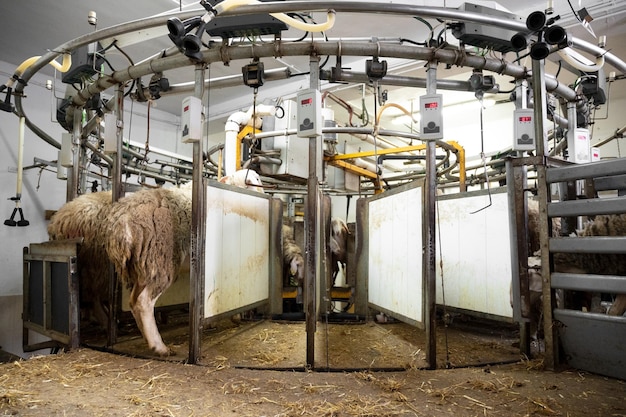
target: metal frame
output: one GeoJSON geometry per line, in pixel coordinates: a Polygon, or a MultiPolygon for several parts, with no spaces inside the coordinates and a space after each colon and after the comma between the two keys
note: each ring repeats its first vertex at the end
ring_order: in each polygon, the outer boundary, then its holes
{"type": "MultiPolygon", "coordinates": [[[[321,55],[336,55],[340,50],[343,55],[390,57],[428,61],[429,71],[425,84],[429,94],[437,91],[436,69],[439,63],[478,68],[517,78],[529,76],[526,68],[483,56],[474,56],[451,50],[369,42],[338,41],[286,44],[278,42],[246,46],[238,45],[202,50],[200,64],[196,64],[195,81],[192,88],[196,97],[202,97],[207,83],[204,77],[204,68],[210,63],[223,61],[225,55],[233,60],[280,56],[311,56],[311,88],[319,88],[319,62],[314,61],[321,55]]],[[[223,14],[229,16],[251,14],[334,9],[339,12],[396,14],[468,21],[520,31],[527,31],[522,22],[453,9],[380,2],[328,1],[281,1],[242,6],[223,14]]],[[[202,281],[204,258],[204,209],[206,205],[205,180],[202,161],[202,141],[194,142],[193,175],[194,184],[192,210],[190,335],[189,362],[194,363],[199,359],[202,301],[199,297],[203,294],[202,281]]],[[[316,284],[319,280],[320,263],[317,254],[322,249],[317,238],[320,234],[319,211],[319,174],[314,163],[321,155],[316,154],[316,138],[311,138],[309,166],[306,240],[307,264],[305,303],[307,318],[307,365],[313,366],[313,337],[318,310],[319,289],[316,284]]],[[[91,133],[98,123],[96,116],[83,126],[78,115],[81,108],[92,96],[109,88],[146,75],[191,65],[191,61],[173,47],[145,61],[100,78],[72,97],[71,107],[77,110],[73,113],[74,141],[91,133]]],[[[70,52],[81,46],[143,29],[165,26],[168,18],[175,16],[184,19],[197,15],[197,11],[148,18],[104,29],[82,36],[50,50],[22,74],[22,82],[18,83],[15,90],[16,113],[23,118],[33,131],[53,146],[60,148],[59,143],[28,120],[23,107],[24,88],[35,73],[63,53],[70,52]]],[[[431,368],[436,367],[435,316],[435,195],[436,175],[435,141],[428,141],[426,147],[427,171],[426,175],[424,275],[427,281],[426,294],[428,316],[426,329],[429,339],[427,359],[431,368]]],[[[535,109],[542,117],[535,120],[543,120],[546,111],[541,108],[546,89],[571,101],[576,100],[575,92],[546,74],[533,60],[533,87],[539,89],[535,93],[535,109]]],[[[606,61],[621,71],[626,73],[626,63],[600,48],[573,37],[573,45],[596,55],[602,54],[606,61]]],[[[170,94],[181,94],[191,87],[174,86],[170,94]]],[[[118,140],[123,135],[121,125],[118,129],[118,140]]],[[[416,86],[425,81],[413,80],[416,86]]],[[[545,172],[539,170],[538,174],[541,179],[545,172]]],[[[536,137],[546,137],[542,131],[536,137]]],[[[121,102],[116,111],[121,112],[121,102]]],[[[441,81],[442,89],[446,82],[441,81]]]]}
{"type": "MultiPolygon", "coordinates": [[[[622,343],[626,335],[626,317],[610,316],[557,307],[553,310],[554,322],[545,322],[544,326],[552,325],[557,331],[560,343],[569,364],[575,367],[626,380],[626,367],[624,363],[622,343]]],[[[564,273],[552,273],[547,281],[550,285],[549,289],[552,293],[556,290],[575,290],[626,294],[626,276],[564,273]]],[[[586,164],[546,169],[546,185],[564,182],[600,179],[604,181],[613,176],[621,176],[626,173],[626,158],[596,162],[586,164]]],[[[560,252],[587,253],[626,254],[626,237],[620,236],[549,238],[549,253],[560,252]]],[[[549,203],[547,207],[547,217],[568,216],[581,216],[622,213],[626,212],[626,196],[608,199],[597,198],[549,203]]],[[[558,347],[555,342],[553,356],[558,359],[556,351],[558,347]]],[[[592,180],[588,185],[593,186],[592,180]]]]}
{"type": "Polygon", "coordinates": [[[24,269],[23,274],[23,351],[28,352],[46,348],[54,349],[64,347],[75,349],[79,347],[80,341],[80,316],[77,256],[80,241],[75,240],[31,244],[23,250],[24,269]],[[34,344],[30,344],[29,331],[35,331],[53,340],[34,344]],[[39,280],[38,285],[33,285],[35,280],[39,280]],[[61,322],[56,318],[61,315],[61,322]],[[41,268],[34,268],[37,264],[41,268]],[[58,271],[58,267],[64,270],[58,271]]]}

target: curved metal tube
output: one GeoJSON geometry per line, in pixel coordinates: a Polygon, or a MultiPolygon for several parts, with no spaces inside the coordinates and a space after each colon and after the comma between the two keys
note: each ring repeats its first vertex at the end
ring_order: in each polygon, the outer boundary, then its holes
{"type": "MultiPolygon", "coordinates": [[[[507,19],[500,19],[492,16],[441,7],[427,7],[393,3],[378,3],[346,1],[282,1],[258,3],[251,6],[243,6],[224,12],[225,16],[250,14],[305,11],[326,11],[331,8],[339,12],[362,13],[374,13],[394,15],[415,15],[435,18],[474,22],[522,32],[527,32],[524,22],[507,19]]],[[[325,43],[281,44],[279,50],[282,55],[310,55],[312,51],[325,55],[336,55],[341,44],[341,54],[421,59],[455,65],[484,69],[517,78],[529,76],[525,68],[498,60],[468,55],[464,52],[384,44],[356,45],[338,41],[325,43]]],[[[201,11],[195,10],[151,17],[117,25],[86,34],[63,44],[44,55],[27,69],[22,76],[25,83],[17,85],[15,103],[17,115],[28,119],[22,105],[22,93],[24,86],[34,74],[61,54],[69,52],[80,46],[126,33],[165,25],[168,19],[174,16],[184,19],[196,16],[201,11]]],[[[180,54],[153,59],[101,78],[74,96],[73,101],[74,106],[82,106],[91,96],[117,84],[155,72],[160,72],[193,64],[189,58],[180,54]]],[[[603,49],[577,38],[572,38],[573,46],[596,56],[603,54],[606,62],[612,65],[620,71],[626,74],[626,63],[603,49]]],[[[255,46],[253,51],[246,47],[229,48],[230,59],[242,59],[276,55],[275,44],[255,46]]],[[[547,89],[570,100],[575,98],[574,91],[546,78],[547,89]]],[[[202,53],[205,63],[222,61],[221,51],[208,50],[202,53]]],[[[39,135],[54,146],[59,147],[57,141],[45,135],[39,135]]]]}

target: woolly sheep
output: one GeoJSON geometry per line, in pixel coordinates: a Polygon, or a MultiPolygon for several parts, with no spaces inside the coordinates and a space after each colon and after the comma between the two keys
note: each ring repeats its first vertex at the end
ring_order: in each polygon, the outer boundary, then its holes
{"type": "Polygon", "coordinates": [[[249,169],[241,169],[230,175],[221,178],[220,182],[225,184],[237,186],[241,188],[247,188],[253,191],[264,193],[263,185],[258,173],[253,170],[249,169]]]}
{"type": "MultiPolygon", "coordinates": [[[[590,273],[604,275],[626,275],[626,256],[622,254],[559,253],[554,254],[555,270],[560,272],[581,273],[590,273]]],[[[626,236],[626,214],[618,214],[614,215],[599,215],[594,217],[594,219],[585,223],[582,230],[576,232],[576,236],[626,236]]],[[[615,299],[611,307],[607,313],[610,315],[623,315],[626,310],[626,294],[617,294],[615,299]]]]}
{"type": "Polygon", "coordinates": [[[105,245],[107,237],[103,223],[107,217],[112,203],[112,195],[110,191],[105,191],[81,195],[63,206],[53,215],[48,225],[49,240],[59,240],[83,238],[78,255],[80,261],[78,265],[81,278],[80,295],[82,305],[92,304],[91,310],[95,319],[101,326],[106,327],[108,322],[106,307],[109,300],[109,287],[108,283],[109,263],[105,250],[105,245]]]}
{"type": "Polygon", "coordinates": [[[156,324],[154,309],[156,302],[162,293],[171,285],[190,250],[192,189],[189,185],[179,188],[165,189],[161,188],[142,190],[121,199],[110,208],[106,231],[111,238],[106,241],[107,254],[113,263],[120,279],[130,290],[130,308],[137,324],[150,349],[161,356],[171,355],[170,349],[164,344],[156,324]]]}
{"type": "Polygon", "coordinates": [[[282,229],[283,262],[283,268],[286,273],[285,282],[286,284],[296,286],[302,286],[304,279],[304,257],[301,249],[294,240],[294,235],[292,227],[283,224],[282,229]]]}
{"type": "MultiPolygon", "coordinates": [[[[110,192],[85,194],[65,204],[52,218],[48,228],[50,240],[84,238],[80,249],[81,287],[94,298],[94,308],[98,310],[98,319],[104,326],[107,321],[106,312],[101,308],[108,299],[108,280],[109,260],[113,263],[119,278],[130,290],[130,307],[139,329],[152,350],[163,357],[172,353],[163,342],[157,327],[154,315],[154,307],[160,295],[171,285],[190,250],[191,224],[191,182],[179,188],[169,188],[145,189],[127,196],[112,205],[110,192]]],[[[241,187],[252,188],[242,183],[236,183],[241,187]]]]}
{"type": "Polygon", "coordinates": [[[329,243],[329,247],[331,254],[332,271],[331,284],[334,286],[340,268],[344,268],[347,261],[347,239],[350,232],[346,223],[341,218],[331,218],[331,226],[329,243]]]}

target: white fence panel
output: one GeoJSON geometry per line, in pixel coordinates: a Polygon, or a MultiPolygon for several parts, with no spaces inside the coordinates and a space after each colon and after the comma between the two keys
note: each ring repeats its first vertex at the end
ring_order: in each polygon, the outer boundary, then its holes
{"type": "Polygon", "coordinates": [[[438,226],[437,239],[437,276],[437,304],[444,304],[443,293],[445,292],[445,305],[453,307],[512,319],[513,312],[510,302],[511,271],[510,234],[509,217],[511,213],[506,192],[502,189],[491,190],[491,205],[486,207],[489,203],[488,195],[483,192],[478,195],[470,193],[456,195],[451,198],[441,197],[437,204],[438,226]],[[442,272],[439,264],[443,257],[444,292],[441,286],[442,272]]]}
{"type": "Polygon", "coordinates": [[[205,285],[204,318],[211,317],[268,299],[269,295],[269,199],[262,195],[254,195],[250,192],[231,190],[226,187],[208,187],[205,256],[205,285]]]}
{"type": "Polygon", "coordinates": [[[368,281],[368,301],[373,308],[380,308],[396,316],[401,320],[406,319],[413,324],[423,323],[422,232],[422,187],[414,187],[398,193],[388,193],[380,198],[374,199],[369,203],[368,225],[369,229],[368,281]]]}

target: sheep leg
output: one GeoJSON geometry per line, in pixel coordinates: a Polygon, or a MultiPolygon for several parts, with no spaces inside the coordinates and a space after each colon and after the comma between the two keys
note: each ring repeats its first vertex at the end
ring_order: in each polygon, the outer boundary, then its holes
{"type": "Polygon", "coordinates": [[[153,298],[149,294],[150,290],[146,287],[140,289],[136,284],[131,292],[130,301],[130,305],[132,313],[139,328],[150,349],[160,356],[168,356],[172,354],[170,350],[164,343],[158,330],[154,314],[154,308],[157,300],[160,294],[153,298]]]}
{"type": "Polygon", "coordinates": [[[626,294],[618,294],[608,312],[608,315],[621,316],[623,315],[626,310],[626,294]]]}

